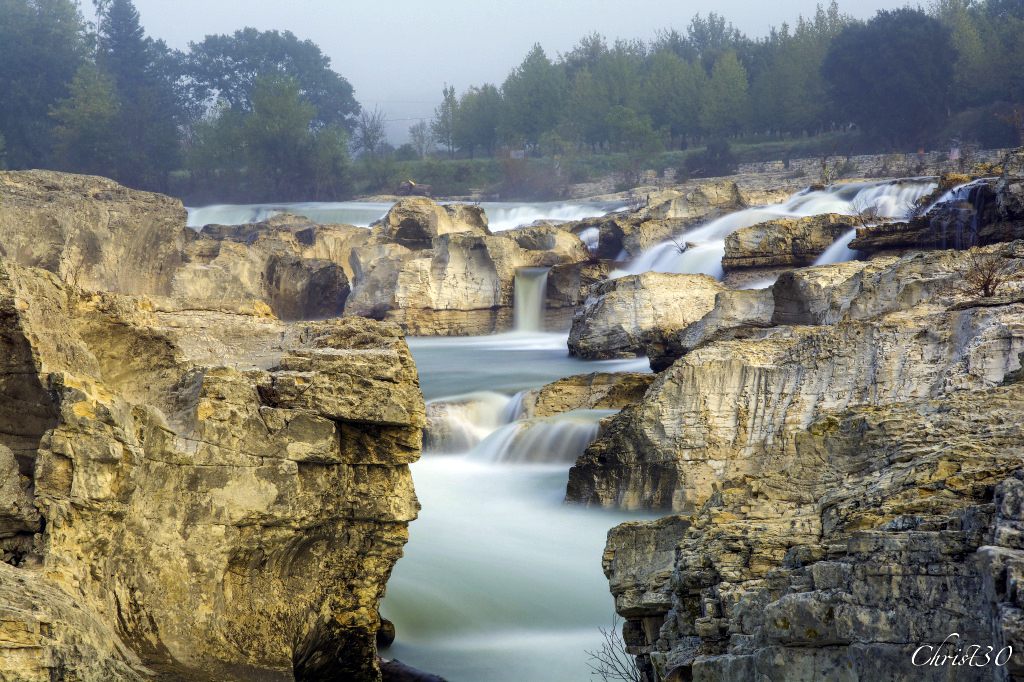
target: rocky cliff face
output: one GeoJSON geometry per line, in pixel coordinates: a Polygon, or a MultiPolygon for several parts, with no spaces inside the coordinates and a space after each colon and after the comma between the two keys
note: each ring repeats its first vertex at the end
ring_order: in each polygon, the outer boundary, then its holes
{"type": "MultiPolygon", "coordinates": [[[[1021,283],[1008,280],[993,298],[977,299],[964,292],[964,276],[973,261],[964,253],[942,251],[793,270],[766,291],[720,291],[713,309],[692,325],[663,336],[651,364],[660,372],[642,399],[613,418],[571,471],[567,498],[595,505],[670,509],[678,513],[658,521],[624,524],[611,531],[603,560],[618,612],[625,617],[624,640],[654,680],[916,680],[950,671],[918,666],[936,653],[1002,651],[999,665],[957,667],[956,680],[1012,680],[1024,674],[1024,638],[1016,576],[1024,547],[1020,542],[1024,402],[1019,379],[1024,336],[1021,283]]],[[[982,252],[1008,267],[1024,258],[1024,242],[987,246],[982,252]]]]}
{"type": "Polygon", "coordinates": [[[411,335],[478,335],[507,330],[512,327],[515,272],[524,267],[545,267],[588,260],[589,254],[577,235],[553,226],[530,227],[490,234],[484,215],[477,206],[437,206],[426,198],[400,200],[383,220],[372,227],[368,243],[352,251],[351,261],[355,284],[344,314],[396,321],[411,335]]]}
{"type": "Polygon", "coordinates": [[[374,638],[379,622],[377,604],[418,508],[407,465],[418,457],[424,413],[415,367],[397,327],[358,319],[291,325],[270,318],[156,306],[144,298],[89,293],[66,285],[50,273],[4,261],[0,267],[0,461],[3,465],[0,545],[7,565],[0,566],[0,674],[9,680],[143,680],[156,671],[172,679],[377,679],[374,638]]]}

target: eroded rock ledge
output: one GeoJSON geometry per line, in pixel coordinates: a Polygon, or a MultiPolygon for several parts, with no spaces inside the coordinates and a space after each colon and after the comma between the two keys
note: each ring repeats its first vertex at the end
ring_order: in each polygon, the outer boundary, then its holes
{"type": "Polygon", "coordinates": [[[415,367],[398,327],[362,319],[290,324],[264,317],[156,306],[146,298],[91,293],[66,285],[54,274],[0,260],[0,459],[5,478],[0,479],[0,544],[6,564],[0,566],[0,676],[13,680],[143,680],[158,672],[167,680],[331,679],[378,680],[374,639],[379,624],[378,603],[418,507],[407,465],[419,456],[424,410],[415,367]]]}

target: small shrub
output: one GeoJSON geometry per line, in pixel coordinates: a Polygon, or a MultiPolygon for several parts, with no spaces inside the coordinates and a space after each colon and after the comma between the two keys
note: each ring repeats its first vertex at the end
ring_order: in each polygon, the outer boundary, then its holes
{"type": "Polygon", "coordinates": [[[618,632],[618,618],[614,617],[610,630],[599,628],[604,641],[597,651],[584,651],[589,655],[588,667],[604,681],[649,682],[645,673],[640,669],[635,658],[628,651],[624,641],[618,632]]]}
{"type": "Polygon", "coordinates": [[[962,280],[960,287],[960,292],[972,296],[993,297],[1000,286],[1010,281],[1021,279],[1021,261],[1017,259],[1007,259],[997,254],[985,254],[972,247],[967,253],[967,260],[966,265],[958,270],[962,280]]]}

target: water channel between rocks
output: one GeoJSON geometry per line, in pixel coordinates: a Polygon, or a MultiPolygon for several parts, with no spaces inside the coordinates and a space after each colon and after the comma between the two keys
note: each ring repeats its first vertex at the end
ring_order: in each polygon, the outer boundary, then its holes
{"type": "MultiPolygon", "coordinates": [[[[383,654],[457,682],[532,680],[558,682],[589,679],[586,651],[599,649],[602,640],[598,627],[611,627],[614,606],[600,565],[607,529],[627,519],[650,518],[563,505],[567,471],[574,457],[563,450],[580,448],[580,440],[555,432],[521,440],[520,451],[529,451],[531,463],[495,463],[496,452],[509,446],[497,424],[492,435],[465,454],[425,453],[412,471],[423,510],[410,528],[410,541],[389,582],[381,613],[395,622],[399,641],[383,654]]],[[[647,371],[646,360],[586,362],[567,356],[564,334],[518,332],[485,337],[409,339],[426,400],[486,391],[512,397],[518,390],[537,387],[561,377],[595,371],[647,371]]],[[[593,414],[563,418],[584,421],[593,414]]]]}

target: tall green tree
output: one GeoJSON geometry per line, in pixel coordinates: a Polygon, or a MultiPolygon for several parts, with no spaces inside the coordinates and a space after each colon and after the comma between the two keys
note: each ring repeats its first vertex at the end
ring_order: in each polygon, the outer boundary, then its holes
{"type": "Polygon", "coordinates": [[[0,0],[0,128],[0,133],[6,138],[7,164],[12,169],[45,167],[51,162],[54,129],[57,123],[49,116],[50,108],[69,96],[71,84],[80,67],[86,63],[89,51],[89,43],[85,26],[76,3],[69,0],[0,0]]]}
{"type": "Polygon", "coordinates": [[[434,151],[436,145],[431,133],[429,124],[425,121],[421,120],[413,124],[409,128],[410,143],[420,159],[425,158],[434,151]]]}
{"type": "Polygon", "coordinates": [[[550,61],[539,44],[535,44],[523,61],[506,79],[502,86],[502,95],[505,103],[502,124],[502,137],[509,141],[520,140],[528,146],[535,146],[543,133],[555,128],[562,116],[565,93],[565,73],[550,61]]]}
{"type": "Polygon", "coordinates": [[[822,65],[822,72],[837,116],[855,123],[879,141],[887,142],[896,147],[909,148],[922,144],[942,118],[951,101],[955,55],[950,30],[939,21],[920,10],[905,8],[891,11],[880,11],[868,23],[850,23],[836,37],[822,65]]]}
{"type": "Polygon", "coordinates": [[[145,189],[166,191],[170,172],[181,167],[182,159],[175,114],[176,108],[174,93],[165,71],[166,46],[145,37],[139,15],[131,0],[108,0],[101,16],[96,57],[97,64],[113,81],[118,102],[117,130],[111,133],[121,138],[120,150],[106,174],[124,184],[145,189]]]}
{"type": "Polygon", "coordinates": [[[118,125],[120,114],[115,84],[111,78],[101,72],[93,65],[88,64],[81,67],[73,80],[68,98],[59,101],[51,111],[51,115],[58,123],[55,133],[55,150],[58,166],[66,170],[95,175],[108,175],[124,151],[124,140],[118,134],[118,125]]]}
{"type": "Polygon", "coordinates": [[[209,105],[221,99],[232,107],[249,110],[254,86],[258,79],[273,74],[285,74],[300,83],[300,97],[315,107],[314,126],[340,124],[351,132],[360,109],[349,82],[331,69],[331,60],[310,40],[299,40],[292,32],[262,31],[248,27],[227,35],[208,35],[200,43],[191,43],[187,59],[187,74],[192,99],[209,105]]]}
{"type": "Polygon", "coordinates": [[[454,86],[445,84],[443,88],[443,96],[442,101],[435,110],[434,118],[430,125],[430,130],[435,141],[447,150],[449,158],[454,158],[455,144],[455,123],[458,107],[454,86]]]}
{"type": "Polygon", "coordinates": [[[675,52],[668,49],[659,49],[650,57],[643,83],[642,109],[648,114],[655,129],[668,128],[672,137],[678,139],[697,134],[701,108],[707,84],[707,78],[702,67],[679,57],[675,52]]]}
{"type": "Polygon", "coordinates": [[[498,144],[498,132],[503,102],[499,91],[493,84],[486,84],[480,88],[471,87],[460,97],[454,121],[453,140],[456,146],[469,152],[471,159],[478,148],[492,154],[498,144]]]}
{"type": "Polygon", "coordinates": [[[700,114],[700,124],[703,131],[710,135],[717,137],[737,134],[745,128],[748,118],[748,89],[747,74],[734,51],[730,50],[722,55],[714,65],[700,114]]]}

